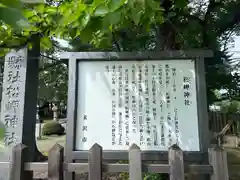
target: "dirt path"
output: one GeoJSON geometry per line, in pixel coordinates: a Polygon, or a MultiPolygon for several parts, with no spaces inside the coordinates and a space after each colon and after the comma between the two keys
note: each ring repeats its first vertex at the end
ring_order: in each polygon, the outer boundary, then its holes
{"type": "Polygon", "coordinates": [[[50,136],[48,137],[43,137],[43,140],[38,140],[37,142],[37,146],[40,152],[45,153],[47,152],[57,143],[65,147],[65,140],[66,136],[50,136]]]}
{"type": "MultiPolygon", "coordinates": [[[[57,143],[65,147],[65,141],[66,143],[65,138],[67,136],[50,136],[48,137],[43,137],[43,140],[37,140],[37,144],[38,150],[44,154],[45,155],[49,154],[47,152],[57,143]]],[[[48,175],[48,173],[46,172],[34,172],[34,178],[37,179],[47,179],[48,175]]]]}

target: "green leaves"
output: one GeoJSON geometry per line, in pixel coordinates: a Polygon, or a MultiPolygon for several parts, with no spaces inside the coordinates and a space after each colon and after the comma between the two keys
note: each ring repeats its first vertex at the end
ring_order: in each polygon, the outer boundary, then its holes
{"type": "MultiPolygon", "coordinates": [[[[139,25],[148,28],[157,19],[153,16],[163,17],[161,14],[155,14],[159,11],[159,7],[154,4],[155,0],[113,0],[86,0],[88,1],[77,0],[70,2],[63,2],[58,5],[42,4],[33,5],[23,8],[19,0],[0,0],[0,3],[5,2],[0,9],[0,17],[4,22],[9,24],[13,28],[21,27],[25,35],[30,35],[37,32],[49,32],[44,35],[70,39],[71,38],[81,37],[81,41],[93,43],[96,46],[102,46],[102,44],[109,44],[111,41],[112,33],[116,31],[127,27],[133,23],[138,26],[139,25]],[[8,12],[13,10],[15,12],[8,12]]],[[[41,40],[42,46],[51,48],[51,40],[46,37],[41,40]]]]}
{"type": "Polygon", "coordinates": [[[113,12],[117,10],[123,6],[123,5],[127,3],[127,0],[110,0],[108,4],[108,6],[111,12],[113,12]]]}
{"type": "Polygon", "coordinates": [[[31,18],[36,15],[36,12],[31,10],[27,10],[23,11],[23,13],[24,17],[29,18],[31,18]]]}
{"type": "Polygon", "coordinates": [[[8,8],[6,7],[0,7],[0,19],[4,22],[14,27],[15,28],[17,28],[19,25],[17,23],[21,18],[22,17],[23,19],[21,12],[17,10],[8,8]]]}
{"type": "Polygon", "coordinates": [[[167,16],[169,18],[173,17],[177,15],[175,12],[169,12],[167,16]]]}
{"type": "Polygon", "coordinates": [[[135,25],[138,25],[139,24],[141,19],[142,13],[140,9],[141,8],[136,8],[138,9],[132,9],[131,16],[132,20],[134,21],[135,25]]]}
{"type": "Polygon", "coordinates": [[[96,16],[100,16],[102,17],[108,14],[108,13],[112,13],[116,11],[124,5],[127,1],[128,0],[110,0],[106,2],[104,2],[101,4],[97,6],[96,7],[94,11],[94,14],[92,15],[96,16]]]}
{"type": "Polygon", "coordinates": [[[48,49],[52,47],[52,42],[50,38],[46,36],[42,38],[41,39],[41,47],[44,49],[48,49]]]}
{"type": "Polygon", "coordinates": [[[23,6],[22,2],[19,0],[0,0],[1,7],[2,6],[3,6],[16,9],[21,9],[23,6]]]}
{"type": "Polygon", "coordinates": [[[94,12],[93,16],[103,16],[109,13],[110,11],[107,5],[108,4],[103,3],[105,4],[101,4],[100,6],[96,7],[95,11],[94,12]]]}
{"type": "Polygon", "coordinates": [[[87,25],[89,23],[91,16],[90,18],[90,13],[89,15],[88,13],[84,15],[80,20],[80,24],[82,29],[84,29],[87,25]]]}
{"type": "Polygon", "coordinates": [[[10,25],[14,28],[24,27],[26,24],[26,20],[23,15],[22,12],[22,5],[20,1],[18,0],[1,0],[0,3],[0,20],[1,20],[5,23],[10,25]]]}
{"type": "Polygon", "coordinates": [[[183,8],[187,6],[188,4],[188,0],[175,0],[175,7],[178,8],[183,8]]]}
{"type": "Polygon", "coordinates": [[[114,26],[117,25],[121,22],[122,18],[121,20],[122,16],[121,11],[119,11],[115,12],[114,13],[112,12],[107,14],[103,19],[103,26],[106,27],[107,30],[110,26],[114,26]]]}

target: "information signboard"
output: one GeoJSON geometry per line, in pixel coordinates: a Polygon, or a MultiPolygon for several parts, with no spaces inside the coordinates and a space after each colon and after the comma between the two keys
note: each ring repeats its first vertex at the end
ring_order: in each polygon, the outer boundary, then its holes
{"type": "Polygon", "coordinates": [[[78,61],[77,114],[75,144],[75,150],[89,150],[95,142],[100,144],[104,150],[128,150],[132,143],[136,143],[142,150],[159,151],[167,151],[170,146],[174,144],[178,144],[180,148],[186,151],[200,151],[197,103],[196,84],[195,61],[191,59],[177,60],[150,60],[136,61],[132,60],[126,61],[78,61]]]}

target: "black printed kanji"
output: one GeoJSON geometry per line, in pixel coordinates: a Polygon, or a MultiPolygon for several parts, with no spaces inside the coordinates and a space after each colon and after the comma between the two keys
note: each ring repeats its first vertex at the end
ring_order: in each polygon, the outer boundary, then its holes
{"type": "Polygon", "coordinates": [[[82,142],[87,142],[87,137],[83,137],[82,140],[82,142]]]}
{"type": "Polygon", "coordinates": [[[190,77],[183,77],[183,82],[186,82],[184,83],[189,82],[187,83],[191,82],[190,77]]]}
{"type": "Polygon", "coordinates": [[[186,98],[190,97],[190,92],[184,92],[184,97],[186,98]]]}
{"type": "Polygon", "coordinates": [[[109,65],[105,66],[105,68],[107,71],[108,73],[109,71],[109,66],[107,66],[109,65]]]}
{"type": "Polygon", "coordinates": [[[87,126],[83,126],[83,131],[87,131],[87,126]]]}
{"type": "Polygon", "coordinates": [[[183,86],[183,90],[184,89],[188,90],[190,87],[190,85],[188,84],[184,84],[183,86]]]}
{"type": "Polygon", "coordinates": [[[191,104],[191,101],[187,99],[185,99],[184,104],[187,106],[191,104]]]}

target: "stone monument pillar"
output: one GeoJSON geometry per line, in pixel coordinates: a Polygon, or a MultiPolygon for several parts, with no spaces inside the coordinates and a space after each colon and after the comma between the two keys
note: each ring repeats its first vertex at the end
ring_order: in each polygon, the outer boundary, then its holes
{"type": "Polygon", "coordinates": [[[52,110],[53,112],[53,120],[57,121],[58,119],[58,108],[56,104],[53,104],[52,110]]]}

